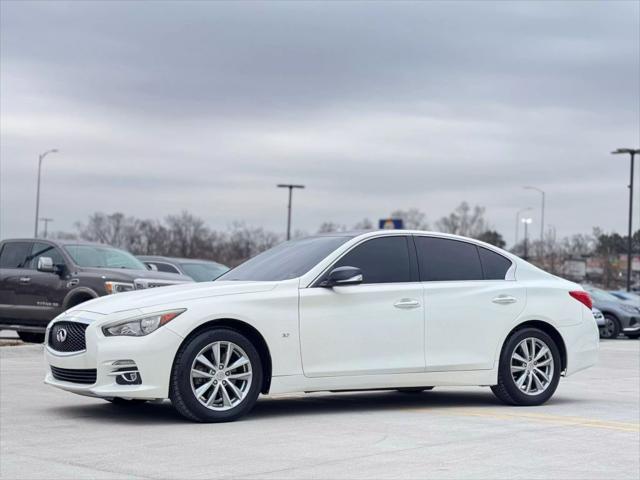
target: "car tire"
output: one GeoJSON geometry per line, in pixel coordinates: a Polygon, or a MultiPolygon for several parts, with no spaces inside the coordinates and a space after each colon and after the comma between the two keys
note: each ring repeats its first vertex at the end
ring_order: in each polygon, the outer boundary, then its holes
{"type": "Polygon", "coordinates": [[[45,334],[43,333],[30,332],[18,331],[17,333],[19,337],[23,342],[28,343],[43,343],[45,338],[45,334]]]}
{"type": "Polygon", "coordinates": [[[181,415],[193,421],[214,423],[233,421],[247,414],[255,404],[260,393],[263,380],[263,370],[260,356],[251,341],[237,331],[226,328],[215,328],[198,334],[184,343],[177,353],[172,370],[169,395],[173,405],[181,415]]]}
{"type": "Polygon", "coordinates": [[[605,326],[599,328],[599,332],[600,338],[605,339],[613,339],[617,338],[620,332],[621,328],[620,323],[617,317],[608,313],[604,313],[605,322],[605,326]]]}
{"type": "Polygon", "coordinates": [[[536,328],[524,328],[513,333],[506,341],[501,352],[498,370],[498,383],[490,388],[494,394],[503,402],[510,405],[527,406],[539,405],[547,401],[554,393],[558,385],[561,371],[561,359],[559,350],[554,340],[546,333],[536,328]]]}
{"type": "Polygon", "coordinates": [[[430,391],[434,389],[433,385],[428,387],[417,387],[401,388],[397,389],[398,392],[408,394],[414,394],[421,393],[425,391],[430,391]]]}

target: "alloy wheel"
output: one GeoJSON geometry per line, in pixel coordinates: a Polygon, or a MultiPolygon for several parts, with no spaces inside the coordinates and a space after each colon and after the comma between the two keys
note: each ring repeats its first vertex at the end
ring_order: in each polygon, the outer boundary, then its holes
{"type": "Polygon", "coordinates": [[[548,345],[539,338],[531,337],[527,337],[518,343],[511,354],[510,369],[513,381],[518,389],[523,393],[529,395],[536,395],[540,394],[546,390],[552,382],[554,371],[554,362],[552,352],[548,345]]]}
{"type": "Polygon", "coordinates": [[[606,339],[613,338],[616,330],[616,326],[613,319],[607,316],[606,318],[605,316],[605,325],[601,327],[600,328],[600,335],[604,338],[608,338],[606,339]]]}
{"type": "Polygon", "coordinates": [[[223,341],[216,341],[205,346],[194,358],[190,372],[190,382],[193,393],[198,401],[207,408],[216,411],[227,411],[239,405],[248,395],[253,377],[251,361],[245,351],[233,342],[223,341]]]}

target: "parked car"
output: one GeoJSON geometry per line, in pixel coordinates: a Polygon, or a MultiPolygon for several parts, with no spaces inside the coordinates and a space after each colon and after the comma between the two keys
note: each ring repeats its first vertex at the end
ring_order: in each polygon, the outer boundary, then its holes
{"type": "Polygon", "coordinates": [[[86,301],[103,295],[139,289],[191,282],[190,278],[182,275],[151,272],[138,260],[128,252],[104,245],[70,241],[56,241],[41,239],[13,239],[0,242],[0,328],[16,330],[22,340],[30,342],[43,342],[46,325],[63,311],[86,301]]]}
{"type": "Polygon", "coordinates": [[[636,306],[636,307],[640,307],[640,295],[632,292],[628,292],[623,290],[619,290],[615,291],[609,291],[610,294],[625,302],[630,303],[636,306]]]}
{"type": "Polygon", "coordinates": [[[595,320],[599,328],[604,326],[606,325],[606,321],[602,312],[596,308],[592,308],[592,312],[595,320]]]}
{"type": "Polygon", "coordinates": [[[634,339],[640,337],[640,309],[632,303],[621,299],[604,290],[588,285],[583,287],[591,296],[593,300],[593,305],[603,313],[605,320],[605,325],[600,328],[600,334],[601,338],[610,339],[617,338],[621,332],[628,337],[634,339]]]}
{"type": "Polygon", "coordinates": [[[229,267],[216,262],[205,260],[178,258],[157,256],[137,256],[149,269],[162,272],[177,273],[188,276],[197,282],[213,281],[229,270],[229,267]]]}
{"type": "Polygon", "coordinates": [[[437,233],[395,230],[361,234],[335,233],[285,242],[245,262],[213,282],[174,286],[157,291],[132,292],[95,299],[56,318],[48,327],[45,357],[50,369],[44,382],[66,391],[108,399],[143,400],[170,398],[175,408],[188,419],[206,422],[231,421],[249,412],[259,394],[337,390],[395,389],[410,391],[448,385],[489,385],[496,396],[509,405],[540,405],[552,396],[562,375],[570,375],[596,363],[599,343],[590,297],[579,285],[554,277],[506,251],[472,239],[437,233]]]}

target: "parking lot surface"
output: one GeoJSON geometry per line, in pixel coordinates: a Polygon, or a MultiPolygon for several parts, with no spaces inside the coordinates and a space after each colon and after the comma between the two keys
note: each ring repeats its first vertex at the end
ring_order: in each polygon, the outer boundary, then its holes
{"type": "Polygon", "coordinates": [[[544,406],[528,408],[501,405],[487,388],[442,388],[419,394],[388,392],[295,395],[262,398],[249,416],[239,422],[224,424],[194,424],[181,419],[167,402],[129,407],[116,406],[102,400],[81,397],[48,387],[42,383],[45,371],[41,346],[27,345],[0,347],[0,478],[427,478],[626,478],[637,479],[640,475],[640,341],[621,339],[602,342],[599,365],[562,381],[553,399],[544,406]]]}

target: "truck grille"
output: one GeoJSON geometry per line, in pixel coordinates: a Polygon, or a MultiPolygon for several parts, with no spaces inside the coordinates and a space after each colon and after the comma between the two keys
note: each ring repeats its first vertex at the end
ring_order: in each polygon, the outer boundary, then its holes
{"type": "Polygon", "coordinates": [[[50,366],[52,374],[56,380],[82,384],[93,384],[96,382],[97,374],[97,369],[67,369],[50,366]]]}
{"type": "Polygon", "coordinates": [[[83,323],[62,321],[53,325],[49,333],[48,345],[54,350],[60,352],[78,352],[86,349],[85,332],[87,325],[83,323]]]}

